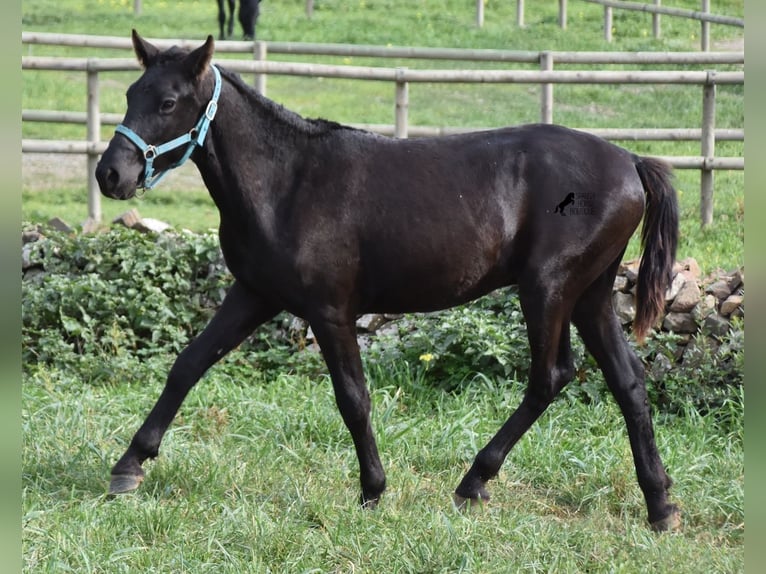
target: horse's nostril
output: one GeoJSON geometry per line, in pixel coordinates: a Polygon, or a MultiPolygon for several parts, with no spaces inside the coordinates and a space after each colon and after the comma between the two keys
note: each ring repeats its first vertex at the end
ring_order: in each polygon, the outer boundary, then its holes
{"type": "Polygon", "coordinates": [[[106,179],[109,186],[112,187],[116,186],[119,182],[119,175],[117,171],[111,168],[108,168],[107,173],[106,179]]]}

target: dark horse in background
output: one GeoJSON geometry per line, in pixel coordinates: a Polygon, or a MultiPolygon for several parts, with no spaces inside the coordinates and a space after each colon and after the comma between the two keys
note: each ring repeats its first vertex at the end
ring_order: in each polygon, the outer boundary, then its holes
{"type": "Polygon", "coordinates": [[[126,200],[155,182],[153,169],[168,170],[190,155],[220,212],[220,244],[235,282],[207,327],[175,360],[160,398],[112,470],[111,493],[137,489],[144,476],[142,462],[158,455],[161,441],[188,392],[211,366],[282,309],[309,321],[329,370],[338,408],[351,435],[359,461],[362,505],[375,507],[387,484],[370,423],[370,402],[355,331],[355,320],[361,313],[431,311],[464,303],[505,285],[516,284],[532,350],[528,386],[519,407],[479,453],[454,493],[457,506],[479,504],[489,499],[486,483],[498,474],[509,451],[574,376],[569,327],[572,322],[599,365],[625,419],[639,483],[653,529],[666,530],[680,525],[680,511],[668,498],[671,481],[662,464],[655,441],[642,364],[628,344],[612,307],[612,285],[628,241],[644,217],[634,330],[641,341],[663,307],[678,238],[678,210],[669,167],[659,160],[636,155],[592,135],[554,125],[531,125],[428,139],[393,139],[326,121],[305,119],[259,95],[234,74],[212,64],[213,37],[191,53],[175,48],[162,52],[133,32],[133,45],[145,72],[127,91],[128,112],[98,164],[96,176],[104,195],[126,200]],[[588,193],[593,205],[587,216],[561,218],[549,208],[569,193],[588,193]],[[191,140],[190,149],[172,148],[170,142],[191,140]]]}
{"type": "MultiPolygon", "coordinates": [[[[259,13],[259,8],[260,0],[240,0],[238,15],[238,19],[242,27],[244,40],[255,40],[255,29],[259,13]]],[[[228,7],[228,22],[224,6],[224,0],[217,0],[218,4],[219,38],[223,40],[232,36],[234,23],[233,17],[236,0],[226,0],[228,7]],[[224,36],[224,28],[226,32],[224,36]]]]}

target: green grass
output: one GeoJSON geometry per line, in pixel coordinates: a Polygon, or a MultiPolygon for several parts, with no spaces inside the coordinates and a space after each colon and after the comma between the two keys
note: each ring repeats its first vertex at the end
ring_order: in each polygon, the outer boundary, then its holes
{"type": "Polygon", "coordinates": [[[478,379],[460,394],[424,387],[400,365],[377,365],[370,368],[375,428],[390,486],[378,510],[368,513],[357,508],[358,470],[350,440],[336,408],[328,379],[286,375],[263,381],[263,374],[249,369],[247,357],[237,354],[213,370],[192,392],[166,437],[159,459],[147,463],[147,479],[137,492],[110,500],[104,496],[110,468],[158,395],[166,361],[130,366],[134,381],[95,386],[73,374],[47,370],[30,377],[23,389],[23,560],[27,572],[519,572],[741,572],[744,552],[743,406],[739,400],[731,403],[732,418],[725,423],[713,416],[660,417],[657,421],[658,444],[675,484],[671,494],[684,510],[684,530],[669,536],[649,532],[621,416],[611,401],[588,406],[562,397],[516,446],[498,478],[491,483],[492,501],[482,512],[463,515],[451,508],[451,493],[477,451],[499,427],[521,398],[520,386],[478,379]]]}

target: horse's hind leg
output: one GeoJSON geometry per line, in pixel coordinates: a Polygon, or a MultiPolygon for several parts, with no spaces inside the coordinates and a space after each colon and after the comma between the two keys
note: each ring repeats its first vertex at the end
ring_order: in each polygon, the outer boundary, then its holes
{"type": "Polygon", "coordinates": [[[257,326],[274,316],[279,310],[255,297],[239,283],[235,283],[227,294],[220,308],[200,335],[179,354],[170,371],[163,392],[143,424],[134,436],[127,450],[111,471],[110,495],[135,490],[143,480],[144,472],[141,466],[146,459],[157,457],[162,438],[189,391],[210,367],[243,341],[257,326]]]}
{"type": "Polygon", "coordinates": [[[573,312],[573,320],[587,348],[599,365],[625,419],[639,484],[644,495],[648,510],[648,518],[653,530],[669,530],[680,526],[680,514],[678,508],[669,502],[668,490],[672,483],[665,470],[656,447],[650,409],[644,379],[644,367],[627,342],[612,307],[611,296],[614,273],[607,272],[589,287],[577,303],[573,312]]]}
{"type": "Polygon", "coordinates": [[[536,289],[520,290],[522,308],[527,326],[531,352],[531,361],[528,384],[524,398],[518,408],[490,441],[477,455],[473,464],[455,491],[454,499],[457,506],[462,508],[468,501],[472,506],[490,498],[485,486],[490,479],[497,475],[506,457],[514,445],[545,410],[564,386],[573,378],[574,372],[569,333],[569,319],[566,310],[560,302],[536,289]]]}

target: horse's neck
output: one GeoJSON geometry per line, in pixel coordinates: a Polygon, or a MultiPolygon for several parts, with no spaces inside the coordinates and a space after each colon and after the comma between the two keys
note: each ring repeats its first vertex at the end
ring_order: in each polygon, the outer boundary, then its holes
{"type": "Polygon", "coordinates": [[[301,146],[305,139],[300,123],[306,121],[263,98],[247,95],[241,87],[224,84],[217,114],[211,125],[207,140],[196,162],[207,187],[220,212],[222,224],[246,225],[253,231],[253,224],[267,234],[273,226],[274,206],[280,199],[290,174],[294,172],[294,163],[299,160],[301,146]]]}

